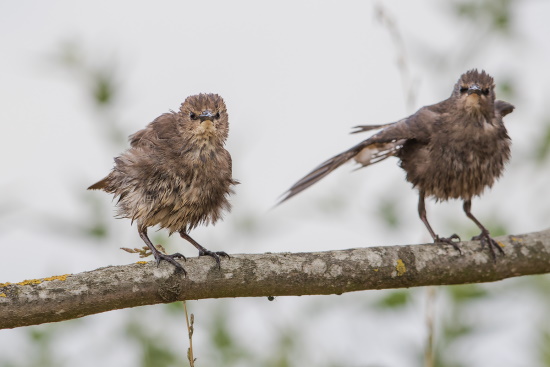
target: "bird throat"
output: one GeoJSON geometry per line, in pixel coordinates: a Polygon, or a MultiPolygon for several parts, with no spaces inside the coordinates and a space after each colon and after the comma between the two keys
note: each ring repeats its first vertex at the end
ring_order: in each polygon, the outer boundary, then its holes
{"type": "Polygon", "coordinates": [[[206,120],[196,127],[195,131],[195,140],[200,143],[205,145],[214,144],[215,140],[217,140],[217,131],[213,124],[211,120],[206,120]]]}
{"type": "Polygon", "coordinates": [[[476,94],[472,94],[466,97],[465,106],[466,110],[471,113],[478,114],[480,113],[481,109],[481,102],[480,97],[476,94]]]}

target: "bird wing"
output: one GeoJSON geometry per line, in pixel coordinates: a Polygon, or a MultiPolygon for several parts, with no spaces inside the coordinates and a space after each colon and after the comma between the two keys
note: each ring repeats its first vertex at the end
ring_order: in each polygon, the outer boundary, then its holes
{"type": "Polygon", "coordinates": [[[496,114],[501,116],[502,117],[503,117],[512,112],[515,108],[513,105],[507,102],[500,100],[496,100],[495,103],[495,110],[496,114]]]}
{"type": "MultiPolygon", "coordinates": [[[[157,118],[143,129],[135,133],[129,137],[131,148],[129,149],[136,149],[150,147],[157,145],[161,139],[168,139],[175,134],[174,129],[174,113],[165,113],[157,118]]],[[[88,190],[109,190],[108,186],[110,185],[112,173],[89,187],[88,190]]],[[[115,159],[115,166],[120,165],[120,156],[115,159]]]]}
{"type": "Polygon", "coordinates": [[[420,141],[428,141],[430,136],[433,123],[440,117],[442,110],[440,106],[443,102],[437,105],[423,107],[414,114],[404,119],[392,123],[380,125],[368,125],[356,126],[354,133],[373,130],[382,128],[382,130],[370,137],[347,150],[331,158],[321,164],[297,182],[283,194],[279,204],[287,200],[311,186],[326,176],[340,166],[351,159],[357,157],[358,162],[363,164],[363,166],[377,162],[395,154],[398,148],[408,139],[416,139],[420,141]],[[373,152],[368,158],[368,164],[359,155],[367,148],[372,148],[373,152]]]}
{"type": "Polygon", "coordinates": [[[132,148],[136,148],[154,145],[160,140],[169,139],[174,136],[175,132],[174,130],[175,126],[175,113],[165,113],[158,117],[143,129],[135,133],[129,137],[130,144],[132,148]]]}

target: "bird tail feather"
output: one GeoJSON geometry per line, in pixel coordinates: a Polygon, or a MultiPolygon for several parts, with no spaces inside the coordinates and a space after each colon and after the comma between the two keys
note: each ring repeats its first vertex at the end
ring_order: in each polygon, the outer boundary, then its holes
{"type": "Polygon", "coordinates": [[[329,159],[316,168],[293,185],[288,191],[284,193],[278,204],[280,204],[306,189],[316,183],[340,166],[354,157],[362,148],[358,146],[352,148],[329,159]]]}
{"type": "Polygon", "coordinates": [[[98,190],[105,189],[108,183],[108,176],[99,181],[87,188],[89,190],[98,190]]]}

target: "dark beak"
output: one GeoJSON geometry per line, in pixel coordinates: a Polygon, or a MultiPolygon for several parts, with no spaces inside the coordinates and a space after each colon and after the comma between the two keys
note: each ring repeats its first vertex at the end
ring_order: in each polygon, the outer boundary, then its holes
{"type": "Polygon", "coordinates": [[[478,95],[479,97],[481,94],[481,88],[476,84],[472,84],[468,89],[467,93],[470,95],[474,93],[478,95]]]}
{"type": "Polygon", "coordinates": [[[207,110],[208,111],[203,111],[199,116],[200,121],[203,122],[207,120],[212,120],[212,116],[213,116],[211,112],[207,110]]]}

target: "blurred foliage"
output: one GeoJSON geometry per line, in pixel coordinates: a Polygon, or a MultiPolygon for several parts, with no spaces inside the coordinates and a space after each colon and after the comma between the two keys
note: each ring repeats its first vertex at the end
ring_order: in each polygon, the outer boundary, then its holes
{"type": "Polygon", "coordinates": [[[97,65],[91,64],[89,62],[98,63],[99,57],[89,57],[82,48],[79,42],[73,41],[66,41],[61,46],[58,53],[54,59],[55,62],[81,79],[86,86],[85,90],[89,96],[88,100],[95,102],[96,107],[110,107],[115,104],[120,90],[117,82],[117,71],[112,60],[106,61],[97,65]]]}
{"type": "Polygon", "coordinates": [[[453,302],[459,304],[471,301],[480,299],[488,296],[487,290],[483,287],[477,284],[468,284],[466,285],[457,285],[445,287],[445,289],[451,298],[453,302]]]}
{"type": "Polygon", "coordinates": [[[534,143],[535,158],[538,163],[544,163],[550,154],[550,119],[547,119],[544,124],[542,133],[540,134],[539,141],[534,143]]]}
{"type": "Polygon", "coordinates": [[[295,330],[293,326],[283,330],[277,335],[277,337],[271,353],[267,355],[267,359],[258,365],[269,367],[288,367],[296,365],[294,362],[294,354],[300,350],[297,344],[298,340],[297,336],[300,334],[299,330],[295,330]]]}
{"type": "Polygon", "coordinates": [[[62,365],[58,359],[52,354],[52,345],[54,338],[55,328],[37,328],[30,331],[29,335],[32,343],[38,347],[31,354],[31,360],[29,366],[44,367],[53,367],[62,365]]]}
{"type": "Polygon", "coordinates": [[[402,222],[399,209],[399,204],[398,200],[392,197],[386,197],[381,199],[378,203],[377,217],[381,218],[386,225],[391,228],[399,228],[402,222]]]}
{"type": "Polygon", "coordinates": [[[517,82],[509,76],[505,76],[504,78],[500,78],[496,87],[496,93],[499,97],[499,99],[506,100],[514,100],[517,94],[516,88],[517,82]]]}
{"type": "Polygon", "coordinates": [[[544,366],[550,367],[550,328],[547,328],[541,332],[540,341],[540,358],[543,365],[544,366]]]}
{"type": "Polygon", "coordinates": [[[112,79],[110,75],[105,75],[100,69],[95,78],[95,82],[92,89],[94,99],[98,105],[107,105],[113,100],[116,95],[116,91],[115,87],[112,82],[112,79]]]}
{"type": "Polygon", "coordinates": [[[513,7],[516,1],[510,0],[487,0],[483,1],[469,0],[464,1],[453,1],[451,2],[454,13],[459,17],[464,18],[473,24],[472,26],[484,29],[488,28],[494,31],[508,35],[512,32],[513,16],[513,7]]]}
{"type": "Polygon", "coordinates": [[[254,235],[260,233],[262,234],[260,221],[258,219],[259,217],[257,213],[247,212],[237,217],[234,222],[236,227],[239,232],[248,235],[254,235]]]}
{"type": "Polygon", "coordinates": [[[375,302],[373,306],[380,309],[398,309],[403,307],[409,304],[412,299],[411,290],[407,289],[401,289],[395,290],[387,291],[386,295],[385,295],[380,299],[375,302]]]}
{"type": "Polygon", "coordinates": [[[57,357],[54,351],[54,345],[60,329],[58,325],[41,326],[33,327],[28,329],[27,337],[29,342],[24,349],[20,351],[19,355],[23,355],[27,358],[21,363],[14,361],[1,360],[2,355],[0,352],[0,367],[61,367],[67,365],[61,359],[57,357]]]}
{"type": "Polygon", "coordinates": [[[440,367],[461,367],[467,365],[462,360],[461,356],[453,353],[454,347],[464,340],[475,338],[481,325],[477,324],[473,321],[467,318],[467,313],[473,302],[478,302],[491,296],[482,286],[474,284],[453,286],[438,287],[445,299],[443,303],[445,308],[443,317],[436,321],[435,357],[435,366],[440,367]]]}
{"type": "Polygon", "coordinates": [[[97,124],[110,142],[116,148],[122,148],[126,143],[128,134],[124,132],[120,126],[120,122],[117,114],[120,100],[119,96],[123,93],[122,84],[118,81],[124,78],[120,77],[120,72],[116,65],[116,58],[101,59],[96,55],[90,56],[77,41],[66,41],[61,46],[53,58],[54,65],[61,68],[65,72],[72,76],[82,87],[80,88],[98,115],[97,124]]]}
{"type": "MultiPolygon", "coordinates": [[[[231,329],[228,324],[228,313],[221,307],[215,307],[209,316],[210,322],[208,331],[211,345],[209,348],[208,354],[213,366],[233,366],[242,365],[243,361],[250,360],[251,356],[245,345],[243,345],[235,338],[231,329]]],[[[197,365],[201,365],[201,353],[195,350],[195,358],[197,358],[197,365]]]]}
{"type": "MultiPolygon", "coordinates": [[[[139,345],[139,349],[142,355],[140,367],[156,367],[183,366],[184,364],[182,357],[183,353],[180,351],[176,352],[172,350],[173,343],[163,334],[152,335],[151,330],[145,327],[137,319],[131,321],[127,326],[126,330],[129,338],[135,340],[139,345]]],[[[186,341],[182,336],[182,346],[181,350],[184,350],[183,346],[186,341]]],[[[167,327],[172,324],[166,323],[167,327]]]]}
{"type": "Polygon", "coordinates": [[[98,239],[99,240],[106,239],[110,235],[107,221],[110,214],[104,204],[95,197],[87,194],[85,195],[79,195],[84,203],[83,207],[87,208],[89,209],[88,218],[84,223],[75,227],[80,229],[83,235],[98,239]]]}

